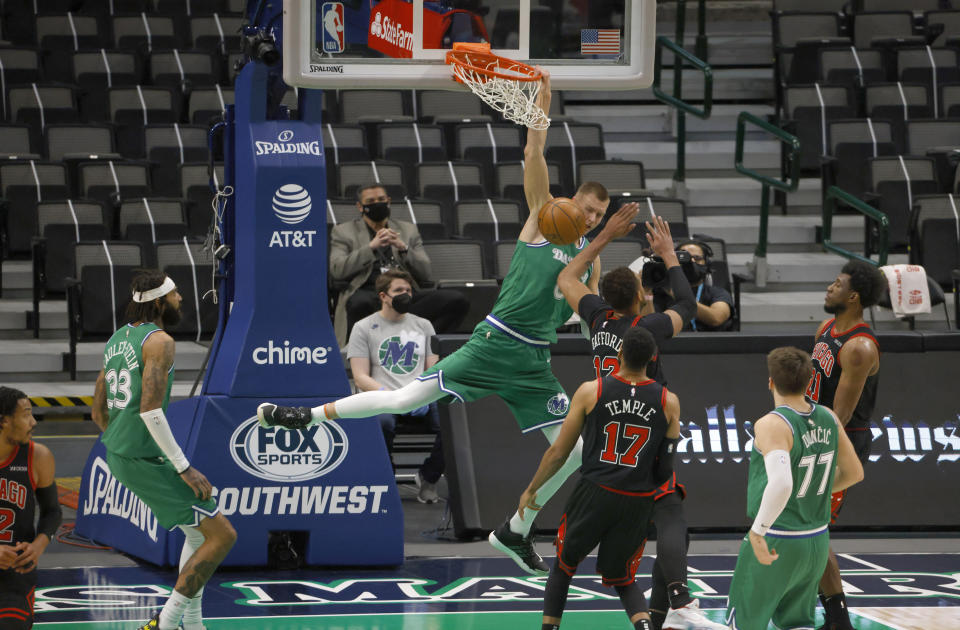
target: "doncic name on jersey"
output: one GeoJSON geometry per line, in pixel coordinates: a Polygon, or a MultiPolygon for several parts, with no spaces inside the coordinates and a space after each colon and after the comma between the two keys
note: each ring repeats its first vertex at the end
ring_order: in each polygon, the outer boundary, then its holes
{"type": "Polygon", "coordinates": [[[244,471],[259,478],[280,482],[284,485],[216,488],[213,495],[225,516],[234,515],[361,514],[379,512],[382,499],[389,486],[294,484],[312,480],[330,473],[343,463],[349,451],[349,442],[345,431],[335,422],[329,421],[300,430],[288,430],[278,427],[263,428],[254,416],[242,422],[230,437],[230,452],[236,464],[244,471]]]}

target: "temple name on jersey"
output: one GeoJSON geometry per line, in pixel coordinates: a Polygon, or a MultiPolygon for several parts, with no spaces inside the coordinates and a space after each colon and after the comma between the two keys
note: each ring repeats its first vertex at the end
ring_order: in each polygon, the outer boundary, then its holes
{"type": "Polygon", "coordinates": [[[605,331],[600,330],[591,338],[592,347],[596,348],[600,346],[607,346],[618,352],[620,351],[622,344],[622,339],[619,335],[605,331]]]}
{"type": "Polygon", "coordinates": [[[237,514],[246,516],[263,515],[336,514],[379,514],[382,497],[389,490],[387,485],[363,486],[336,485],[338,486],[288,486],[238,487],[214,488],[212,495],[217,501],[221,512],[226,516],[237,514]]]}
{"type": "Polygon", "coordinates": [[[105,352],[104,363],[109,362],[113,357],[122,355],[129,369],[138,369],[139,365],[136,354],[135,348],[128,341],[122,340],[108,347],[105,352]]]}
{"type": "Polygon", "coordinates": [[[157,541],[158,521],[151,509],[138,497],[115,478],[102,458],[98,456],[91,466],[89,480],[88,493],[81,508],[83,515],[110,515],[126,520],[133,526],[146,533],[153,542],[157,541]]]}
{"type": "Polygon", "coordinates": [[[25,486],[14,480],[9,480],[4,478],[0,478],[0,501],[4,501],[15,505],[20,509],[24,509],[27,499],[27,490],[25,486]]]}
{"type": "Polygon", "coordinates": [[[824,342],[818,342],[814,349],[811,357],[813,361],[818,363],[826,376],[830,377],[835,363],[835,359],[828,344],[824,342]]]}
{"type": "Polygon", "coordinates": [[[649,422],[651,415],[655,413],[657,409],[641,401],[633,399],[623,399],[621,400],[614,400],[604,404],[608,412],[612,415],[628,414],[635,415],[649,422]]]}
{"type": "Polygon", "coordinates": [[[802,440],[805,448],[809,448],[813,445],[819,443],[830,445],[832,436],[832,428],[816,427],[803,433],[802,440]]]}

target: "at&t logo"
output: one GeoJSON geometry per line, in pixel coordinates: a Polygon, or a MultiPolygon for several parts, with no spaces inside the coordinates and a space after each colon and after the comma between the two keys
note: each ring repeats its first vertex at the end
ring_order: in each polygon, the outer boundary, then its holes
{"type": "Polygon", "coordinates": [[[232,457],[240,468],[259,478],[283,482],[296,482],[310,480],[325,475],[338,467],[346,457],[349,447],[347,435],[337,423],[329,421],[300,430],[288,430],[276,427],[265,428],[260,426],[255,415],[242,423],[231,436],[230,447],[232,457]]]}
{"type": "MultiPolygon", "coordinates": [[[[272,199],[271,207],[276,217],[282,222],[288,225],[296,225],[307,219],[312,209],[312,200],[307,190],[298,184],[286,184],[276,190],[272,199]]],[[[268,247],[312,247],[316,230],[279,230],[273,232],[268,247]]],[[[280,136],[293,132],[283,131],[280,136]]]]}

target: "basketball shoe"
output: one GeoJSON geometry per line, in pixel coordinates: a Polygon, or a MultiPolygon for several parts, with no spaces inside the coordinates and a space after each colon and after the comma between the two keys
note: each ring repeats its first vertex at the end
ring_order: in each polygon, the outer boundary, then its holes
{"type": "Polygon", "coordinates": [[[257,413],[258,420],[260,425],[265,428],[279,426],[288,429],[303,429],[310,425],[312,421],[311,409],[308,407],[291,407],[279,406],[272,403],[263,403],[258,406],[257,413]]]}
{"type": "Polygon", "coordinates": [[[682,608],[676,609],[671,608],[668,612],[662,626],[662,630],[728,630],[728,626],[723,624],[710,621],[702,612],[699,608],[698,600],[694,600],[682,608]]]}
{"type": "Polygon", "coordinates": [[[510,530],[509,525],[509,519],[489,535],[488,540],[493,547],[506,554],[517,563],[520,568],[531,575],[548,575],[549,567],[535,550],[533,544],[533,530],[525,537],[510,530]]]}
{"type": "MultiPolygon", "coordinates": [[[[159,620],[160,612],[158,611],[152,618],[143,625],[136,630],[159,630],[160,626],[159,620]]],[[[183,628],[178,624],[177,629],[180,630],[183,628]]]]}
{"type": "Polygon", "coordinates": [[[415,477],[415,482],[418,489],[417,500],[421,503],[430,504],[437,503],[440,499],[436,483],[431,483],[425,480],[420,472],[418,471],[415,477]]]}

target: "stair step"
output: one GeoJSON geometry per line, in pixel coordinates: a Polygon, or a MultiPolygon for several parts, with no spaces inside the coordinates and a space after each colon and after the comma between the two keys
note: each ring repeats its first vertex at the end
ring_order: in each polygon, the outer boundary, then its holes
{"type": "MultiPolygon", "coordinates": [[[[759,216],[735,215],[733,216],[692,216],[687,220],[691,232],[708,234],[725,240],[729,247],[740,244],[753,245],[757,243],[759,232],[759,216]]],[[[768,242],[771,246],[789,244],[815,244],[817,228],[821,227],[822,221],[820,215],[771,215],[769,219],[768,232],[768,242]]],[[[860,244],[862,249],[863,237],[863,219],[858,216],[839,216],[834,218],[833,229],[833,237],[835,241],[847,244],[860,244]]]]}
{"type": "MultiPolygon", "coordinates": [[[[62,354],[68,352],[69,348],[68,342],[64,340],[24,340],[14,339],[4,341],[0,346],[0,379],[7,374],[63,372],[62,354]]],[[[207,351],[205,346],[190,341],[176,341],[176,366],[178,370],[195,371],[200,368],[207,351]]],[[[102,366],[104,341],[79,343],[77,349],[77,367],[79,372],[98,372],[102,366]]]]}
{"type": "MultiPolygon", "coordinates": [[[[764,326],[773,324],[794,326],[800,324],[806,324],[813,327],[828,316],[823,309],[826,284],[822,291],[783,291],[764,293],[742,292],[741,297],[741,321],[743,330],[757,330],[750,327],[757,325],[764,326]]],[[[870,322],[870,310],[879,328],[888,329],[908,329],[908,324],[896,319],[893,315],[892,310],[876,307],[865,312],[865,319],[870,322]]],[[[946,324],[943,307],[939,305],[932,308],[931,312],[917,317],[918,324],[928,324],[930,328],[944,328],[946,324]]],[[[952,295],[947,295],[947,303],[952,305],[952,295]]],[[[951,319],[956,320],[951,307],[949,309],[951,319]]]]}
{"type": "MultiPolygon", "coordinates": [[[[32,311],[32,301],[23,299],[10,299],[4,298],[0,303],[0,331],[7,331],[12,330],[21,331],[27,329],[27,312],[32,311]]],[[[66,304],[66,300],[48,300],[40,302],[40,330],[58,330],[62,331],[68,329],[68,322],[66,304]]]]}
{"type": "Polygon", "coordinates": [[[4,260],[2,263],[3,287],[4,291],[11,289],[32,289],[32,265],[31,261],[17,260],[4,260]]]}
{"type": "MultiPolygon", "coordinates": [[[[770,284],[785,284],[796,283],[801,284],[822,283],[824,290],[829,283],[833,281],[847,259],[836,254],[826,252],[818,253],[769,253],[767,257],[767,279],[770,284]]],[[[731,273],[749,273],[747,265],[753,261],[753,253],[734,253],[727,256],[731,273]]],[[[893,254],[888,257],[888,264],[907,263],[907,254],[893,254]]]]}

